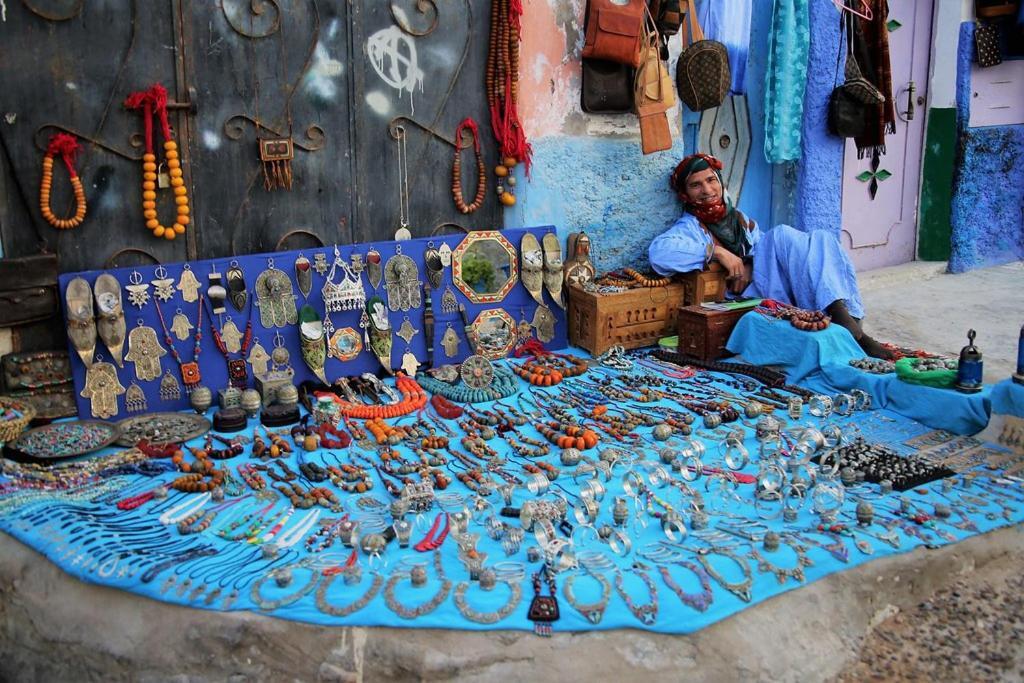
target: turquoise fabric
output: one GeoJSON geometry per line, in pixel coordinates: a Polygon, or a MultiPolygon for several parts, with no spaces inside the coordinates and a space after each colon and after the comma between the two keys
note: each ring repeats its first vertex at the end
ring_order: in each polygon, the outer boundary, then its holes
{"type": "Polygon", "coordinates": [[[991,392],[991,414],[1009,415],[1024,418],[1024,385],[1013,382],[1010,378],[1000,382],[993,386],[991,392]]]}
{"type": "Polygon", "coordinates": [[[797,160],[801,157],[801,133],[810,44],[809,5],[808,0],[775,0],[770,33],[766,77],[765,104],[765,158],[770,163],[780,163],[797,160]]]}
{"type": "Polygon", "coordinates": [[[730,338],[726,348],[751,363],[779,366],[785,371],[790,381],[830,395],[858,388],[868,392],[876,406],[890,410],[935,429],[943,429],[961,435],[978,433],[987,425],[992,408],[992,387],[987,387],[977,394],[963,394],[950,389],[939,389],[909,384],[896,378],[895,373],[874,375],[849,366],[850,360],[864,357],[864,353],[848,331],[836,324],[818,332],[806,332],[795,329],[787,322],[752,312],[742,316],[730,338]]]}
{"type": "MultiPolygon", "coordinates": [[[[259,545],[225,540],[216,533],[265,503],[250,498],[219,514],[209,530],[186,537],[159,522],[160,512],[198,495],[172,492],[168,500],[148,502],[134,510],[117,510],[113,503],[170,481],[177,471],[143,473],[127,472],[109,479],[122,488],[100,495],[88,492],[76,497],[46,492],[0,495],[0,529],[39,551],[69,574],[84,581],[128,591],[168,603],[202,609],[263,612],[253,600],[254,583],[273,569],[310,556],[324,567],[343,564],[351,551],[334,546],[326,555],[310,555],[302,542],[268,558],[259,545]],[[194,548],[208,548],[216,554],[160,569],[165,557],[194,548]]],[[[978,530],[964,530],[943,522],[933,529],[908,524],[897,532],[898,548],[855,531],[858,547],[849,536],[840,536],[845,554],[838,557],[815,545],[808,549],[804,583],[791,578],[780,583],[772,573],[759,571],[756,563],[745,560],[752,573],[752,602],[746,602],[711,580],[712,603],[703,613],[681,602],[655,569],[649,573],[656,587],[659,609],[655,623],[643,624],[628,610],[622,597],[613,588],[601,622],[591,623],[564,599],[565,572],[556,577],[561,619],[553,625],[555,632],[636,628],[667,633],[691,633],[746,608],[836,572],[924,545],[934,547],[1024,520],[1024,504],[1014,504],[1003,510],[990,506],[970,516],[978,530]]],[[[271,577],[258,588],[260,601],[278,601],[296,594],[297,600],[268,612],[275,617],[331,626],[375,626],[480,630],[533,628],[526,616],[533,593],[528,577],[521,582],[522,599],[509,616],[490,626],[463,619],[450,593],[435,611],[414,620],[403,620],[387,607],[380,592],[365,607],[348,616],[331,616],[317,609],[316,590],[301,594],[304,585],[324,586],[308,565],[297,565],[290,585],[279,588],[271,577]]],[[[822,333],[809,345],[805,334],[749,313],[740,328],[763,335],[761,347],[776,347],[785,362],[814,377],[813,361],[802,360],[804,352],[825,360],[850,354],[851,341],[834,331],[822,333]]],[[[644,583],[628,569],[639,559],[636,550],[665,539],[656,520],[642,515],[646,525],[637,524],[637,509],[631,503],[629,527],[634,551],[620,559],[590,534],[578,535],[579,547],[602,553],[624,573],[624,588],[637,606],[651,600],[644,583]]],[[[912,452],[905,442],[928,433],[925,426],[885,409],[831,420],[847,434],[855,429],[870,439],[884,441],[901,453],[912,452]]],[[[413,589],[407,578],[399,582],[394,594],[407,608],[429,602],[441,587],[428,554],[390,547],[382,574],[390,577],[400,561],[427,563],[428,584],[413,589]]],[[[757,520],[752,504],[752,484],[739,484],[735,495],[703,480],[693,484],[704,496],[713,526],[729,520],[725,513],[757,520]]],[[[478,550],[488,556],[487,565],[511,559],[526,562],[526,549],[537,542],[528,533],[520,550],[508,559],[500,543],[489,538],[483,525],[490,513],[476,514],[469,531],[480,536],[478,550]]],[[[348,585],[339,577],[325,590],[331,604],[340,608],[361,598],[374,580],[366,556],[359,554],[364,576],[356,585],[348,585]]],[[[496,611],[510,595],[504,584],[487,593],[473,583],[466,598],[476,611],[496,611]]],[[[596,525],[611,524],[612,500],[624,494],[625,467],[616,466],[601,505],[596,525]]],[[[449,580],[463,582],[469,575],[459,559],[456,541],[450,535],[441,547],[441,560],[449,580]]],[[[656,461],[658,448],[682,446],[678,437],[659,445],[651,439],[651,427],[640,427],[640,440],[622,446],[656,461]]],[[[298,473],[299,457],[325,466],[350,457],[348,449],[288,455],[288,466],[298,473]]],[[[766,522],[774,530],[813,528],[818,519],[805,500],[794,523],[784,527],[781,519],[766,522]]],[[[738,565],[723,556],[711,555],[709,561],[725,581],[737,582],[744,578],[738,565]]],[[[597,581],[580,574],[573,589],[579,602],[597,602],[597,581]]],[[[700,591],[696,574],[669,564],[671,576],[687,594],[700,591]]],[[[705,466],[725,467],[715,439],[703,437],[699,428],[693,437],[706,445],[705,466]]],[[[944,500],[929,488],[918,487],[905,495],[924,510],[944,500]]],[[[583,481],[575,482],[565,466],[553,492],[566,491],[571,502],[583,481]]],[[[786,545],[768,557],[779,569],[792,568],[797,559],[786,545]]],[[[658,489],[658,496],[685,511],[687,498],[671,486],[658,489]]],[[[418,517],[413,543],[421,538],[439,510],[435,509],[418,517]]],[[[357,519],[366,514],[351,495],[341,494],[347,512],[357,519]]],[[[745,444],[754,459],[742,472],[757,474],[757,444],[752,435],[745,444]]],[[[292,532],[306,512],[299,510],[283,526],[277,540],[292,532]]],[[[523,486],[513,492],[514,507],[537,498],[523,486]]],[[[288,502],[279,498],[268,518],[272,524],[286,514],[288,502]]],[[[489,441],[501,458],[515,458],[508,445],[498,438],[489,441]]],[[[252,461],[247,453],[217,464],[235,471],[238,465],[252,461]]],[[[886,501],[875,499],[876,507],[898,507],[895,493],[886,501]]],[[[847,494],[843,511],[852,515],[856,501],[847,494]]],[[[373,476],[375,493],[386,499],[377,474],[373,476]]],[[[461,511],[463,503],[446,500],[449,512],[461,511]]],[[[497,493],[488,498],[497,509],[504,505],[497,493]]],[[[543,459],[560,467],[557,451],[543,459]]],[[[170,469],[168,461],[151,461],[147,464],[170,469]]],[[[821,420],[807,417],[803,423],[821,427],[821,420]]],[[[684,549],[686,561],[696,562],[696,555],[684,549]]],[[[971,484],[971,494],[986,497],[985,493],[971,484]]],[[[561,387],[533,391],[558,394],[561,387]]],[[[948,405],[932,404],[935,411],[948,410],[948,405]]],[[[600,449],[616,443],[604,437],[600,449]]],[[[528,425],[523,434],[539,437],[528,425]]],[[[638,468],[637,473],[646,478],[651,471],[638,468]]],[[[604,574],[611,582],[616,574],[610,569],[604,574]]],[[[692,538],[686,539],[689,548],[700,544],[692,538]]],[[[447,493],[465,490],[457,483],[447,493]]],[[[488,410],[491,404],[479,404],[476,410],[488,410]]],[[[407,458],[411,456],[404,445],[398,447],[407,458]]],[[[324,512],[320,520],[340,514],[324,512]]],[[[539,565],[527,564],[530,573],[539,565]]]]}

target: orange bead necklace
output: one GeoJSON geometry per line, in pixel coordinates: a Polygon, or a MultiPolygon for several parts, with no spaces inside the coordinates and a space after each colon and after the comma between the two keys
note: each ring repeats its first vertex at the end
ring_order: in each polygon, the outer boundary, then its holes
{"type": "Polygon", "coordinates": [[[74,165],[75,156],[80,148],[74,136],[66,133],[57,133],[51,137],[43,161],[43,168],[40,189],[40,209],[45,220],[54,227],[60,229],[70,229],[79,226],[85,218],[87,205],[83,186],[74,165]],[[50,201],[53,177],[54,156],[60,155],[68,171],[76,202],[75,214],[70,218],[57,218],[50,209],[50,201]]]}
{"type": "Polygon", "coordinates": [[[146,150],[143,156],[142,206],[147,228],[151,230],[154,236],[172,240],[178,235],[185,233],[185,228],[190,222],[190,208],[179,159],[177,143],[173,140],[167,114],[167,91],[161,84],[155,84],[149,90],[132,93],[125,101],[125,106],[130,109],[141,109],[143,113],[146,150]],[[165,157],[177,211],[175,223],[169,227],[162,225],[157,216],[156,193],[157,165],[153,142],[153,118],[155,114],[159,120],[164,140],[165,157]]]}

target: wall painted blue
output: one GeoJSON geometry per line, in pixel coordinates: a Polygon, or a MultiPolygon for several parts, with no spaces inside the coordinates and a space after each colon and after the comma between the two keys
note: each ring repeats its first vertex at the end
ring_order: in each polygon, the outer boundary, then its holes
{"type": "Polygon", "coordinates": [[[802,139],[803,156],[796,170],[797,185],[795,194],[798,199],[794,214],[794,226],[802,230],[827,230],[839,236],[841,225],[842,169],[845,144],[843,139],[830,134],[827,129],[827,116],[829,97],[836,84],[836,61],[840,43],[839,18],[834,6],[829,0],[813,0],[810,5],[811,38],[803,116],[802,139]]]}
{"type": "Polygon", "coordinates": [[[958,273],[976,268],[1024,259],[1024,195],[1019,191],[1024,185],[1024,125],[981,127],[969,128],[971,96],[971,66],[974,48],[974,22],[961,23],[957,60],[957,101],[958,149],[953,181],[951,252],[949,267],[950,272],[958,273]]]}

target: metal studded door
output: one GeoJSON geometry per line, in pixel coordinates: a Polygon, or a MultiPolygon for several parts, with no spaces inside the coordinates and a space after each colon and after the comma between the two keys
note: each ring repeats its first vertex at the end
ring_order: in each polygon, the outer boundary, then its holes
{"type": "MultiPolygon", "coordinates": [[[[151,2],[87,3],[83,0],[7,0],[0,28],[0,141],[4,158],[0,184],[0,225],[5,256],[23,256],[45,249],[57,253],[61,271],[100,267],[117,249],[140,248],[161,261],[185,260],[196,255],[196,228],[191,229],[174,241],[153,238],[142,215],[142,117],[121,106],[128,93],[161,82],[168,90],[170,121],[180,142],[192,104],[182,86],[182,52],[174,48],[180,27],[181,1],[151,2]],[[38,206],[42,160],[50,137],[59,131],[75,135],[82,147],[75,164],[87,197],[87,214],[81,226],[60,231],[43,220],[38,206]]],[[[56,217],[72,215],[75,209],[67,173],[57,160],[50,205],[56,217]]],[[[173,197],[164,195],[158,202],[162,221],[172,223],[176,212],[173,197]]],[[[192,186],[187,144],[179,145],[185,182],[192,186]]]]}
{"type": "MultiPolygon", "coordinates": [[[[6,18],[0,28],[0,236],[5,256],[21,256],[46,248],[59,254],[61,272],[102,268],[113,254],[126,250],[137,253],[117,258],[120,266],[134,258],[170,262],[325,244],[391,238],[404,222],[417,237],[454,222],[468,228],[501,228],[501,214],[491,178],[482,208],[465,217],[452,201],[451,174],[456,126],[468,115],[478,123],[488,169],[497,163],[483,87],[490,15],[467,0],[127,0],[105,3],[76,0],[6,0],[6,18]],[[142,207],[142,117],[122,107],[127,94],[159,82],[168,89],[171,128],[178,143],[191,214],[188,229],[174,241],[154,237],[147,229],[142,207]],[[43,220],[39,207],[41,163],[49,136],[59,130],[75,135],[82,147],[76,162],[89,207],[84,223],[72,230],[58,230],[43,220]]],[[[58,217],[75,213],[66,174],[58,164],[50,204],[58,217]]],[[[159,218],[164,225],[174,221],[176,196],[162,187],[155,190],[159,218]]],[[[472,147],[462,150],[464,168],[475,168],[472,147]]],[[[466,178],[464,193],[475,194],[475,178],[466,178]]]]}

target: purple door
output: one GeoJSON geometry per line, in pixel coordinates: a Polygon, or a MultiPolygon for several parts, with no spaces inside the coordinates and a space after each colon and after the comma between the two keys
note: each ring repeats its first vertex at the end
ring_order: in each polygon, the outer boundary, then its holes
{"type": "Polygon", "coordinates": [[[924,133],[926,92],[928,77],[933,0],[889,0],[889,34],[893,92],[897,114],[895,134],[886,136],[886,154],[858,159],[856,145],[847,139],[843,168],[842,241],[858,271],[910,262],[915,259],[919,188],[924,133]]]}

